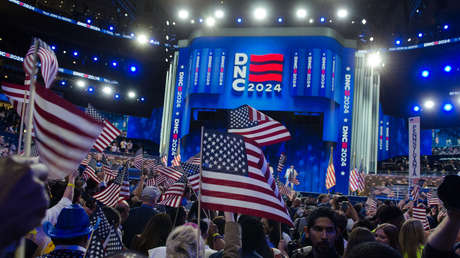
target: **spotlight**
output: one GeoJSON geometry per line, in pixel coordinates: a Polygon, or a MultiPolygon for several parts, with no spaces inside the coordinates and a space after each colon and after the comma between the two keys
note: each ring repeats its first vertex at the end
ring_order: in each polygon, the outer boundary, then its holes
{"type": "Polygon", "coordinates": [[[348,11],[345,9],[339,9],[337,12],[338,19],[339,18],[346,18],[348,15],[348,11]]]}
{"type": "Polygon", "coordinates": [[[63,54],[66,54],[67,53],[66,50],[63,50],[63,54]]]}
{"type": "Polygon", "coordinates": [[[366,19],[362,19],[362,21],[361,21],[364,26],[367,22],[367,20],[366,19]]]}
{"type": "Polygon", "coordinates": [[[368,65],[372,67],[376,67],[380,65],[382,61],[382,59],[379,52],[374,52],[376,53],[371,53],[368,57],[368,65]]]}
{"type": "Polygon", "coordinates": [[[326,19],[325,17],[321,17],[320,20],[321,23],[325,23],[326,19]]]}
{"type": "Polygon", "coordinates": [[[444,67],[444,71],[447,72],[451,72],[452,68],[450,65],[448,65],[444,67]]]}
{"type": "Polygon", "coordinates": [[[278,23],[282,23],[283,22],[283,18],[281,17],[280,17],[277,19],[278,23]]]}
{"type": "Polygon", "coordinates": [[[237,17],[237,21],[236,19],[237,23],[242,23],[243,19],[239,17],[238,19],[237,17]]]}
{"type": "Polygon", "coordinates": [[[120,100],[120,94],[116,93],[114,96],[114,99],[118,100],[119,98],[120,100]]]}
{"type": "Polygon", "coordinates": [[[421,77],[428,78],[430,74],[431,73],[427,70],[423,70],[421,74],[423,76],[421,77]]]}
{"type": "Polygon", "coordinates": [[[107,86],[105,86],[102,90],[104,94],[109,95],[111,94],[113,90],[112,89],[111,87],[107,86]]]}
{"type": "Polygon", "coordinates": [[[94,89],[91,85],[89,88],[88,86],[88,91],[89,93],[93,93],[94,91],[94,89]]]}
{"type": "Polygon", "coordinates": [[[372,43],[374,41],[374,37],[370,37],[369,39],[372,43]]]}
{"type": "Polygon", "coordinates": [[[410,38],[409,37],[407,41],[410,42],[411,42],[412,39],[410,38]]]}
{"type": "Polygon", "coordinates": [[[91,24],[92,20],[91,19],[87,19],[87,24],[91,24]]]}
{"type": "Polygon", "coordinates": [[[447,111],[448,112],[452,110],[453,109],[453,105],[449,103],[445,104],[443,107],[444,111],[447,111]]]}
{"type": "Polygon", "coordinates": [[[310,18],[309,21],[310,24],[314,23],[314,19],[312,18],[310,18]]]}
{"type": "Polygon", "coordinates": [[[207,18],[206,19],[206,24],[208,27],[212,27],[214,26],[216,22],[214,18],[213,17],[209,17],[207,18]]]}
{"type": "Polygon", "coordinates": [[[85,87],[86,84],[85,81],[81,80],[77,80],[76,85],[81,88],[85,87]]]}
{"type": "Polygon", "coordinates": [[[426,102],[425,100],[424,107],[428,109],[432,109],[435,105],[434,101],[430,100],[427,100],[426,102]]]}
{"type": "Polygon", "coordinates": [[[447,24],[446,23],[443,27],[444,30],[448,30],[449,29],[449,25],[447,24]]]}
{"type": "Polygon", "coordinates": [[[139,44],[143,45],[147,43],[148,42],[148,38],[147,35],[143,34],[139,34],[137,37],[137,40],[139,44]]]}
{"type": "Polygon", "coordinates": [[[93,59],[94,62],[97,62],[98,61],[98,57],[96,56],[94,56],[93,59]]]}
{"type": "Polygon", "coordinates": [[[140,99],[140,102],[144,102],[145,100],[144,96],[143,98],[142,96],[140,99]]]}
{"type": "Polygon", "coordinates": [[[134,98],[136,96],[135,92],[131,91],[128,92],[128,97],[130,98],[134,98]]]}
{"type": "Polygon", "coordinates": [[[190,21],[191,24],[195,24],[195,20],[193,19],[191,20],[190,21]]]}
{"type": "Polygon", "coordinates": [[[155,43],[154,39],[151,39],[149,42],[150,44],[154,44],[155,43]]]}
{"type": "Polygon", "coordinates": [[[420,110],[420,106],[416,105],[413,107],[413,111],[415,112],[419,112],[420,110]]]}
{"type": "Polygon", "coordinates": [[[419,32],[421,33],[418,33],[418,37],[421,38],[423,37],[423,33],[419,32]]]}
{"type": "Polygon", "coordinates": [[[396,45],[400,45],[401,43],[401,41],[400,40],[396,40],[395,43],[396,45]]]}
{"type": "Polygon", "coordinates": [[[200,18],[199,21],[199,23],[203,23],[204,22],[203,18],[200,18]]]}
{"type": "Polygon", "coordinates": [[[187,10],[183,9],[181,9],[180,11],[179,9],[178,15],[179,19],[184,20],[188,18],[189,16],[189,12],[187,10]]]}
{"type": "Polygon", "coordinates": [[[74,51],[73,54],[73,56],[78,56],[80,54],[76,51],[74,51]]]}
{"type": "Polygon", "coordinates": [[[136,34],[132,33],[131,32],[130,37],[134,37],[135,35],[136,34]]]}
{"type": "Polygon", "coordinates": [[[304,19],[307,15],[307,11],[304,9],[298,9],[296,12],[296,14],[297,18],[302,19],[304,19]]]}
{"type": "Polygon", "coordinates": [[[113,61],[112,64],[113,67],[117,67],[118,65],[119,64],[115,61],[113,61]]]}
{"type": "Polygon", "coordinates": [[[59,83],[63,86],[65,86],[66,85],[66,81],[63,80],[59,83]]]}
{"type": "Polygon", "coordinates": [[[130,69],[131,72],[136,72],[137,70],[136,66],[131,66],[130,69]]]}
{"type": "Polygon", "coordinates": [[[112,31],[114,30],[114,26],[109,26],[109,30],[112,31]]]}
{"type": "Polygon", "coordinates": [[[219,19],[222,19],[224,16],[224,11],[220,9],[219,9],[214,12],[214,16],[219,19]]]}
{"type": "Polygon", "coordinates": [[[51,48],[53,50],[57,49],[56,48],[56,46],[52,45],[51,48]]]}
{"type": "Polygon", "coordinates": [[[265,8],[259,7],[255,9],[253,14],[255,19],[260,21],[265,19],[267,16],[267,10],[265,8]]]}

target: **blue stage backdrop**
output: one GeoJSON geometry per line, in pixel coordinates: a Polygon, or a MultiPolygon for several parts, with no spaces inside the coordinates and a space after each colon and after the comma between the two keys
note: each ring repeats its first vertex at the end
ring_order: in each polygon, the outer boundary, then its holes
{"type": "MultiPolygon", "coordinates": [[[[280,116],[279,121],[286,124],[294,138],[284,146],[288,155],[288,163],[298,166],[300,184],[297,189],[308,191],[324,191],[326,167],[329,157],[330,145],[334,146],[334,163],[336,172],[337,184],[333,191],[347,193],[350,164],[350,151],[353,97],[355,42],[334,38],[335,32],[329,29],[290,29],[268,28],[269,35],[247,36],[256,32],[248,30],[238,36],[232,36],[223,29],[218,31],[223,36],[215,35],[196,37],[179,49],[175,77],[173,105],[168,156],[169,162],[177,153],[178,139],[186,136],[197,137],[191,122],[194,109],[232,109],[247,104],[263,112],[283,111],[307,116],[314,114],[321,117],[319,125],[301,125],[294,123],[295,119],[288,116],[280,116]],[[325,36],[302,36],[303,31],[307,35],[318,33],[325,36]]],[[[198,141],[191,140],[191,145],[181,149],[182,156],[188,157],[197,152],[198,141]]],[[[266,149],[266,154],[271,162],[277,162],[279,151],[276,146],[271,146],[266,149]]],[[[223,129],[226,123],[218,127],[223,129]]],[[[221,115],[220,120],[226,119],[221,115]]]]}
{"type": "Polygon", "coordinates": [[[156,143],[160,144],[160,136],[163,108],[156,108],[152,110],[151,118],[148,118],[129,116],[127,129],[127,137],[130,138],[150,140],[156,143]]]}

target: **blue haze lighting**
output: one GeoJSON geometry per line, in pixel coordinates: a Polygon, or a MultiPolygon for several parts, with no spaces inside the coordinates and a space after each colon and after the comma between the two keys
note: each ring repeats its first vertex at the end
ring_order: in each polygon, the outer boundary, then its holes
{"type": "Polygon", "coordinates": [[[131,66],[130,69],[131,72],[136,72],[137,69],[136,66],[131,66]]]}
{"type": "Polygon", "coordinates": [[[444,67],[444,71],[447,72],[451,72],[452,68],[450,65],[448,65],[444,67]]]}
{"type": "Polygon", "coordinates": [[[449,103],[445,104],[443,107],[444,111],[447,111],[448,112],[452,110],[453,109],[453,105],[449,103]]]}
{"type": "Polygon", "coordinates": [[[418,33],[418,37],[421,38],[423,37],[423,33],[419,32],[421,33],[418,33]]]}
{"type": "Polygon", "coordinates": [[[237,23],[242,23],[243,19],[242,21],[242,18],[238,17],[240,18],[237,18],[237,23]]]}
{"type": "Polygon", "coordinates": [[[430,73],[428,70],[423,70],[421,74],[422,76],[422,77],[426,78],[429,77],[430,73]]]}
{"type": "Polygon", "coordinates": [[[78,56],[80,54],[76,51],[74,51],[73,54],[73,56],[78,56]]]}
{"type": "Polygon", "coordinates": [[[443,27],[444,30],[448,30],[449,29],[449,25],[447,24],[446,23],[443,27]]]}
{"type": "Polygon", "coordinates": [[[117,67],[118,63],[114,61],[113,60],[112,65],[113,67],[117,67]]]}
{"type": "Polygon", "coordinates": [[[321,17],[320,20],[321,23],[324,23],[326,21],[325,17],[321,17]]]}
{"type": "Polygon", "coordinates": [[[119,98],[120,100],[120,94],[116,93],[114,96],[114,99],[118,100],[119,98]]]}
{"type": "Polygon", "coordinates": [[[94,88],[93,87],[89,87],[88,90],[89,93],[93,93],[94,92],[94,88]]]}
{"type": "Polygon", "coordinates": [[[283,22],[283,18],[281,17],[280,17],[277,19],[278,23],[282,23],[283,22]]]}
{"type": "Polygon", "coordinates": [[[413,111],[418,112],[420,111],[420,107],[417,105],[413,107],[413,111]]]}

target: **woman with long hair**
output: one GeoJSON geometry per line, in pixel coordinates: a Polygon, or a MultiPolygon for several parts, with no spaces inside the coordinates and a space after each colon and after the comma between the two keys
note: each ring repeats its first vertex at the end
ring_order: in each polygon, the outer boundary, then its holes
{"type": "Polygon", "coordinates": [[[369,229],[361,227],[356,227],[358,228],[353,229],[349,236],[347,246],[344,253],[344,257],[347,257],[353,247],[365,242],[371,242],[375,241],[375,237],[369,229]]]}
{"type": "Polygon", "coordinates": [[[399,241],[401,248],[402,254],[404,258],[420,258],[422,255],[423,249],[426,241],[424,229],[422,222],[418,220],[412,219],[408,219],[403,225],[399,233],[399,241]]]}
{"type": "Polygon", "coordinates": [[[153,216],[148,222],[144,230],[140,235],[136,235],[133,239],[130,246],[132,250],[135,250],[143,254],[148,255],[148,250],[158,247],[166,245],[166,240],[172,229],[172,222],[168,214],[164,213],[160,213],[153,216]]]}
{"type": "Polygon", "coordinates": [[[397,227],[393,225],[388,223],[386,223],[379,225],[375,230],[375,235],[376,241],[386,244],[390,246],[400,252],[401,252],[401,248],[399,242],[399,232],[397,227]]]}

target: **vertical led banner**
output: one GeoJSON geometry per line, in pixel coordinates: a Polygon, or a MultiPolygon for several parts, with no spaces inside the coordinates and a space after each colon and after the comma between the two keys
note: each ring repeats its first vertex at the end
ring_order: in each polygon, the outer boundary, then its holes
{"type": "Polygon", "coordinates": [[[206,77],[205,84],[206,86],[210,86],[211,84],[211,76],[213,60],[213,50],[210,50],[208,54],[207,61],[206,77]]]}
{"type": "Polygon", "coordinates": [[[327,78],[326,74],[327,66],[327,54],[326,50],[321,50],[321,55],[320,64],[321,62],[320,71],[320,86],[319,95],[317,96],[321,96],[326,97],[327,78]]]}
{"type": "Polygon", "coordinates": [[[224,70],[225,70],[226,52],[224,51],[222,51],[220,56],[219,73],[218,85],[219,87],[224,86],[224,74],[225,76],[224,70]]]}
{"type": "Polygon", "coordinates": [[[420,117],[410,117],[409,120],[409,182],[411,182],[411,179],[415,179],[420,177],[420,117]]]}
{"type": "Polygon", "coordinates": [[[308,50],[307,57],[306,56],[307,61],[306,74],[306,81],[305,86],[306,90],[305,91],[307,96],[312,95],[312,89],[313,79],[312,75],[313,67],[313,52],[312,50],[308,50]]]}

